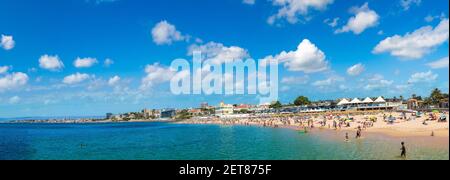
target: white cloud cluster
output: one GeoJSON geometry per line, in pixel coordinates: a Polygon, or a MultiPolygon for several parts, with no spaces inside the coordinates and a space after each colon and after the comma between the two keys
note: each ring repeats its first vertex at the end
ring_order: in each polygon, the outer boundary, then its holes
{"type": "Polygon", "coordinates": [[[304,76],[298,76],[284,77],[281,81],[282,83],[287,84],[306,84],[308,83],[310,78],[308,78],[310,77],[306,75],[304,76]]]}
{"type": "Polygon", "coordinates": [[[351,17],[348,21],[346,25],[341,28],[336,30],[335,33],[353,32],[355,34],[360,34],[366,30],[366,29],[377,26],[379,22],[380,17],[379,16],[375,11],[370,9],[368,3],[366,2],[365,4],[360,7],[354,7],[350,10],[355,16],[351,17]]]}
{"type": "Polygon", "coordinates": [[[395,82],[391,80],[387,80],[383,78],[385,77],[379,74],[376,74],[366,80],[362,81],[365,83],[364,89],[367,90],[378,90],[384,88],[385,88],[389,87],[395,82]]]}
{"type": "Polygon", "coordinates": [[[421,0],[400,0],[400,5],[403,9],[404,10],[406,11],[409,10],[412,5],[420,6],[419,5],[421,4],[421,0]]]}
{"type": "Polygon", "coordinates": [[[39,66],[44,69],[52,71],[58,71],[65,67],[63,63],[58,56],[57,56],[44,55],[40,57],[39,62],[39,66]]]}
{"type": "Polygon", "coordinates": [[[228,47],[223,45],[224,44],[213,42],[209,42],[209,43],[201,45],[197,45],[195,44],[190,46],[188,50],[188,55],[193,55],[194,51],[200,51],[205,58],[205,60],[209,60],[210,61],[214,64],[219,64],[232,62],[235,60],[243,60],[243,61],[250,56],[247,50],[237,46],[232,46],[228,47]]]}
{"type": "Polygon", "coordinates": [[[88,57],[89,58],[79,58],[79,57],[73,62],[75,63],[73,63],[76,68],[87,68],[91,67],[96,64],[98,63],[97,59],[88,57]]]}
{"type": "Polygon", "coordinates": [[[328,18],[324,20],[324,23],[330,26],[330,27],[334,27],[333,28],[337,26],[340,19],[341,18],[336,18],[330,19],[328,18]]]}
{"type": "Polygon", "coordinates": [[[284,66],[290,71],[302,72],[307,73],[314,73],[324,71],[328,69],[328,62],[325,55],[315,44],[311,43],[308,39],[305,39],[298,45],[297,50],[293,51],[286,52],[284,51],[279,54],[275,56],[269,56],[264,59],[271,60],[275,60],[280,63],[284,63],[284,66]]]}
{"type": "Polygon", "coordinates": [[[28,75],[24,73],[19,72],[15,72],[17,73],[7,74],[1,78],[0,76],[0,92],[13,89],[18,88],[22,86],[26,85],[29,79],[28,75]]]}
{"type": "Polygon", "coordinates": [[[0,75],[3,74],[7,73],[10,69],[10,66],[0,66],[0,75]]]}
{"type": "Polygon", "coordinates": [[[182,33],[178,31],[175,26],[166,21],[162,21],[158,23],[157,23],[152,30],[152,34],[153,40],[157,45],[169,45],[177,41],[182,41],[186,39],[186,37],[181,34],[182,33]]]}
{"type": "Polygon", "coordinates": [[[334,2],[334,0],[272,0],[273,7],[274,6],[280,7],[280,8],[277,13],[268,18],[268,23],[270,24],[274,24],[277,20],[282,19],[286,19],[289,23],[294,24],[298,22],[300,14],[302,16],[307,16],[309,12],[311,9],[316,10],[322,10],[326,9],[326,7],[334,2]]]}
{"type": "Polygon", "coordinates": [[[6,50],[10,50],[14,48],[15,46],[15,42],[13,38],[13,36],[3,35],[1,35],[1,44],[0,42],[1,47],[5,49],[6,50]]]}
{"type": "Polygon", "coordinates": [[[108,85],[113,86],[117,85],[121,79],[120,77],[116,75],[116,76],[113,77],[108,80],[108,85]]]}
{"type": "Polygon", "coordinates": [[[242,0],[242,3],[250,5],[254,5],[256,1],[257,0],[242,0]]]}
{"type": "Polygon", "coordinates": [[[422,72],[413,74],[408,81],[408,83],[412,84],[417,83],[426,82],[430,82],[435,81],[438,77],[438,75],[433,73],[434,72],[429,71],[427,72],[422,72]]]}
{"type": "Polygon", "coordinates": [[[441,59],[427,64],[430,68],[435,69],[448,68],[449,66],[449,57],[447,56],[448,57],[441,58],[441,59]]]}
{"type": "Polygon", "coordinates": [[[332,76],[324,80],[315,81],[312,85],[318,87],[324,88],[325,87],[331,86],[338,85],[339,82],[343,82],[345,79],[343,77],[337,76],[332,76]]]}
{"type": "Polygon", "coordinates": [[[357,76],[361,74],[363,71],[364,73],[365,68],[363,64],[360,63],[355,65],[347,69],[347,74],[351,76],[357,76]]]}
{"type": "Polygon", "coordinates": [[[429,53],[432,49],[448,41],[449,35],[449,19],[443,19],[435,28],[428,26],[422,27],[414,31],[403,36],[397,35],[387,38],[382,41],[374,48],[373,53],[377,54],[382,53],[389,52],[393,56],[408,59],[418,59],[429,53]]]}
{"type": "Polygon", "coordinates": [[[112,59],[108,58],[104,60],[103,64],[105,67],[109,67],[114,64],[114,61],[112,59]]]}
{"type": "Polygon", "coordinates": [[[10,98],[9,101],[10,104],[16,104],[20,102],[21,98],[18,96],[14,96],[10,98]]]}
{"type": "Polygon", "coordinates": [[[87,74],[75,73],[77,74],[74,74],[67,76],[63,79],[63,83],[66,84],[70,85],[77,84],[89,79],[90,77],[91,79],[91,76],[87,74]]]}
{"type": "Polygon", "coordinates": [[[145,71],[147,75],[141,80],[141,89],[145,89],[150,88],[157,84],[166,82],[170,81],[172,77],[176,74],[176,70],[166,67],[164,67],[157,63],[154,63],[156,64],[146,66],[145,71]]]}

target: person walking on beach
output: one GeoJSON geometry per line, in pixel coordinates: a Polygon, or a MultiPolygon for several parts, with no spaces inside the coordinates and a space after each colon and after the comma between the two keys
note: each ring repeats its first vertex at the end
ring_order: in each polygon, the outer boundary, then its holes
{"type": "Polygon", "coordinates": [[[402,158],[406,158],[406,150],[405,143],[403,142],[401,142],[402,147],[401,148],[401,156],[402,158]]]}

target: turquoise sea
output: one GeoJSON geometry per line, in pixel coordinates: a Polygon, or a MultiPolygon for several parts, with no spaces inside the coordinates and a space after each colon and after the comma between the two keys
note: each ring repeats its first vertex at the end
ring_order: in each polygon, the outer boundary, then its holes
{"type": "MultiPolygon", "coordinates": [[[[110,123],[108,124],[0,124],[0,159],[13,160],[126,160],[130,159],[135,160],[315,160],[342,159],[346,160],[359,159],[399,159],[400,139],[372,135],[360,140],[353,140],[344,143],[342,133],[330,131],[322,132],[316,131],[309,134],[302,134],[294,130],[243,126],[191,125],[164,123],[110,123]]],[[[446,145],[421,144],[421,141],[406,139],[408,151],[408,159],[449,159],[448,139],[446,145]]]]}

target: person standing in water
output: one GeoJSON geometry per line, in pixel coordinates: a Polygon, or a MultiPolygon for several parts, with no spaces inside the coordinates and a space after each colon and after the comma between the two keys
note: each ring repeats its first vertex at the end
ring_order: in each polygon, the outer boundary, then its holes
{"type": "Polygon", "coordinates": [[[345,140],[347,143],[349,140],[349,138],[348,133],[346,133],[345,140]]]}
{"type": "Polygon", "coordinates": [[[402,158],[406,158],[406,150],[405,143],[403,142],[400,144],[402,145],[401,150],[401,156],[402,158]]]}

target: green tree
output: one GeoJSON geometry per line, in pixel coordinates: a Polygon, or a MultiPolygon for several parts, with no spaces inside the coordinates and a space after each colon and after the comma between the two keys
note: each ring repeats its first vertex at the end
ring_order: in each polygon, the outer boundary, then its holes
{"type": "Polygon", "coordinates": [[[443,98],[444,98],[444,96],[441,91],[437,88],[433,90],[429,98],[428,99],[429,103],[432,105],[438,105],[443,98]]]}
{"type": "Polygon", "coordinates": [[[281,105],[280,101],[277,101],[273,103],[268,107],[274,109],[278,109],[282,108],[282,103],[281,105]]]}
{"type": "Polygon", "coordinates": [[[308,105],[312,103],[311,102],[307,97],[303,96],[299,96],[294,102],[295,105],[298,106],[308,105]]]}

